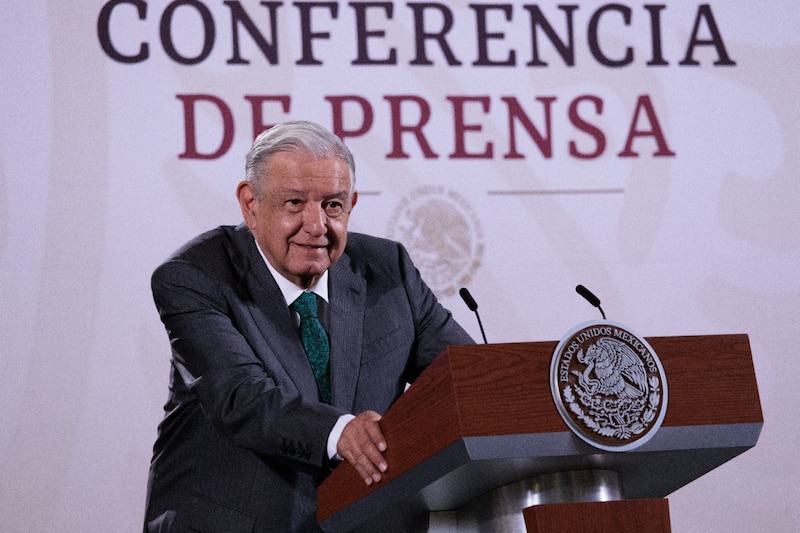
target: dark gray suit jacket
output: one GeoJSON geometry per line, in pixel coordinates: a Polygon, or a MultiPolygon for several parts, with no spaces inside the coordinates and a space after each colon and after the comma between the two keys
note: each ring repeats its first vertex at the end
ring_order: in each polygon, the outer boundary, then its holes
{"type": "Polygon", "coordinates": [[[219,227],[190,241],[155,271],[152,280],[154,299],[172,345],[172,369],[169,395],[155,447],[149,476],[145,531],[270,532],[316,531],[316,489],[330,471],[326,448],[328,434],[341,414],[370,410],[384,413],[403,390],[446,346],[473,342],[423,282],[404,248],[399,243],[350,232],[343,256],[331,267],[329,276],[332,406],[319,402],[316,384],[292,316],[279,289],[255,246],[253,236],[244,225],[219,227]]]}

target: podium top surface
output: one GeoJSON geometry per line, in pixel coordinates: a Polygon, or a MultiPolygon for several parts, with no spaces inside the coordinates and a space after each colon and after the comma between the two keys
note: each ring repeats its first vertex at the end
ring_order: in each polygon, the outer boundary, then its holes
{"type": "Polygon", "coordinates": [[[386,455],[389,469],[380,485],[367,487],[349,464],[341,464],[318,490],[318,521],[328,531],[350,530],[372,523],[382,515],[407,515],[458,508],[488,490],[513,482],[555,472],[582,469],[609,469],[620,474],[625,498],[663,497],[755,445],[763,422],[748,337],[742,334],[684,337],[651,337],[646,339],[659,356],[667,377],[670,398],[662,427],[645,445],[626,452],[608,452],[590,446],[573,434],[562,419],[552,398],[549,380],[550,364],[557,342],[514,343],[485,345],[453,346],[446,349],[388,411],[381,422],[388,444],[386,455]]]}

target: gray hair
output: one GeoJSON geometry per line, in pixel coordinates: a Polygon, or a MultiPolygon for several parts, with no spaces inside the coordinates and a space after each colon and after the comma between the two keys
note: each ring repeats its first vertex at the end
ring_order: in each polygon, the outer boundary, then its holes
{"type": "Polygon", "coordinates": [[[311,155],[318,158],[337,158],[345,162],[349,167],[351,179],[351,194],[355,187],[355,163],[352,154],[340,138],[318,124],[307,121],[286,121],[276,125],[258,135],[246,157],[246,179],[252,183],[257,195],[261,197],[265,177],[259,172],[269,160],[270,156],[278,152],[291,152],[311,155]]]}

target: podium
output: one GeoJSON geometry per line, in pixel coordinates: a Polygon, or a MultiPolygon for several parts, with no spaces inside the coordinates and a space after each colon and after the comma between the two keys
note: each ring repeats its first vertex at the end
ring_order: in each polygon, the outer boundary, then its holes
{"type": "Polygon", "coordinates": [[[669,389],[667,412],[661,427],[644,445],[626,452],[603,451],[586,443],[571,432],[559,414],[552,397],[549,380],[550,364],[557,342],[543,342],[456,346],[446,348],[384,415],[381,425],[389,447],[385,454],[389,467],[382,481],[369,488],[347,462],[339,465],[318,489],[318,522],[326,532],[355,531],[390,532],[437,531],[437,517],[444,517],[445,531],[569,531],[564,525],[575,523],[575,531],[627,531],[616,522],[623,520],[630,525],[641,519],[651,525],[631,527],[630,531],[670,531],[666,496],[757,444],[763,421],[748,336],[744,334],[729,335],[652,337],[646,339],[661,359],[669,389]],[[505,516],[518,521],[522,528],[508,528],[495,522],[505,516]]]}

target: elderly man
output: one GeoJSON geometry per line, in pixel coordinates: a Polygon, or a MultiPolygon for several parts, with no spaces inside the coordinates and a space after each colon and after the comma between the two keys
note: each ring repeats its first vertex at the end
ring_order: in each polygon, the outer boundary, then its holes
{"type": "Polygon", "coordinates": [[[380,416],[445,346],[473,342],[436,299],[399,243],[347,231],[349,217],[358,199],[352,154],[335,135],[310,122],[285,122],[258,136],[246,159],[246,178],[236,189],[245,224],[216,228],[189,241],[152,274],[153,297],[172,344],[172,364],[169,396],[154,449],[148,486],[145,531],[199,531],[252,532],[316,531],[316,489],[339,460],[348,460],[368,485],[381,482],[381,474],[390,468],[383,455],[387,445],[379,425],[380,416]]]}

